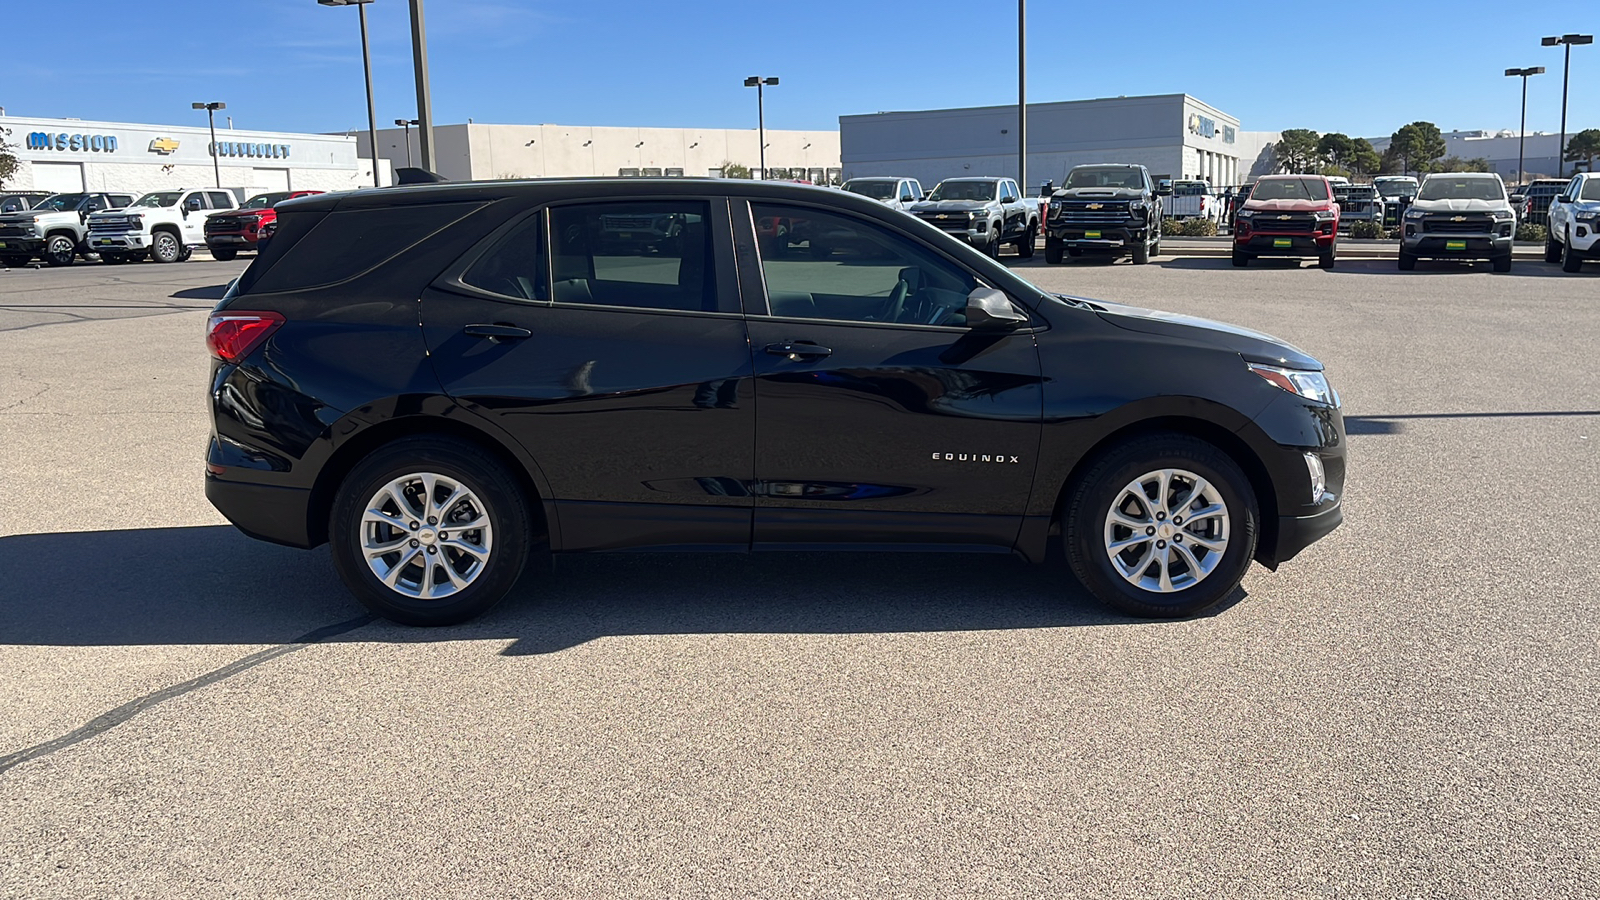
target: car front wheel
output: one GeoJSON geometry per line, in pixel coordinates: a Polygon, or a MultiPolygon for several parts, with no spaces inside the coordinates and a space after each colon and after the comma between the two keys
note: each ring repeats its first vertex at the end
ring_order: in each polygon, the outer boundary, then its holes
{"type": "Polygon", "coordinates": [[[169,232],[163,231],[158,231],[152,237],[151,247],[149,253],[152,260],[158,263],[173,263],[179,261],[182,253],[182,248],[176,236],[169,232]]]}
{"type": "Polygon", "coordinates": [[[1564,272],[1575,273],[1581,270],[1584,259],[1582,255],[1572,247],[1572,236],[1569,232],[1562,243],[1561,264],[1564,272]]]}
{"type": "Polygon", "coordinates": [[[1158,434],[1130,440],[1100,455],[1070,491],[1062,530],[1065,554],[1076,577],[1098,599],[1124,612],[1143,617],[1179,617],[1197,614],[1221,602],[1237,589],[1255,553],[1259,515],[1255,495],[1241,468],[1215,445],[1181,434],[1158,434]]]}
{"type": "Polygon", "coordinates": [[[48,266],[55,267],[71,266],[76,259],[76,242],[74,238],[68,235],[57,234],[50,237],[47,241],[42,257],[48,266]]]}
{"type": "Polygon", "coordinates": [[[519,579],[528,554],[530,519],[527,503],[517,482],[501,463],[475,445],[444,438],[409,438],[381,447],[356,466],[339,487],[330,517],[329,534],[335,566],[346,586],[372,612],[402,624],[425,626],[455,625],[480,615],[501,600],[519,579]]]}

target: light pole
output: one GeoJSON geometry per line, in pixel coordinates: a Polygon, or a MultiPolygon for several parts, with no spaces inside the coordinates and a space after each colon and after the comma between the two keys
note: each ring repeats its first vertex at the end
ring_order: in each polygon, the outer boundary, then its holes
{"type": "Polygon", "coordinates": [[[1026,0],[1018,0],[1018,67],[1019,89],[1018,113],[1019,151],[1019,167],[1018,188],[1027,197],[1027,121],[1026,98],[1026,0]]]}
{"type": "Polygon", "coordinates": [[[365,5],[373,0],[316,0],[320,5],[335,7],[355,5],[358,9],[362,46],[365,81],[369,123],[369,137],[374,186],[380,186],[375,118],[375,109],[372,84],[369,44],[365,11],[365,5]]]}
{"type": "Polygon", "coordinates": [[[1565,136],[1568,89],[1568,79],[1570,68],[1570,50],[1573,45],[1582,45],[1593,44],[1594,35],[1568,34],[1559,37],[1545,37],[1541,39],[1541,45],[1546,46],[1564,45],[1565,49],[1565,58],[1563,74],[1563,84],[1561,130],[1558,146],[1558,177],[1564,177],[1565,136]]]}
{"type": "Polygon", "coordinates": [[[401,126],[405,129],[405,142],[407,157],[407,166],[412,167],[412,161],[411,146],[409,140],[409,126],[419,124],[418,120],[394,119],[395,124],[401,126]]]}
{"type": "Polygon", "coordinates": [[[208,120],[211,138],[210,150],[213,159],[216,187],[221,188],[220,179],[220,168],[215,135],[214,114],[216,110],[225,109],[227,104],[220,102],[211,102],[207,103],[193,102],[191,107],[196,110],[205,109],[208,113],[208,120]]]}
{"type": "Polygon", "coordinates": [[[1526,124],[1527,77],[1531,75],[1544,74],[1545,67],[1531,67],[1527,68],[1512,68],[1504,70],[1507,77],[1518,76],[1522,77],[1522,102],[1521,125],[1519,132],[1519,149],[1518,186],[1525,181],[1524,158],[1524,151],[1526,124]]]}
{"type": "Polygon", "coordinates": [[[424,169],[434,173],[434,139],[427,57],[423,0],[410,0],[410,7],[418,116],[420,165],[424,169]]]}
{"type": "Polygon", "coordinates": [[[749,87],[756,87],[758,92],[758,131],[759,165],[763,180],[767,180],[767,172],[764,161],[765,142],[764,137],[764,107],[763,88],[767,85],[777,86],[780,78],[772,77],[752,76],[745,79],[744,86],[749,87]]]}

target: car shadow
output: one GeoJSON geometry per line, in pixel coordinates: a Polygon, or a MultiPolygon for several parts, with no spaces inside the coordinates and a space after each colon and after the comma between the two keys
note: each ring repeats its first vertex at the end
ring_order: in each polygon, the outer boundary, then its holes
{"type": "Polygon", "coordinates": [[[183,289],[175,292],[168,296],[179,299],[221,300],[231,282],[218,285],[214,285],[183,289]]]}
{"type": "MultiPolygon", "coordinates": [[[[508,600],[475,621],[449,628],[408,628],[381,621],[327,638],[331,642],[410,642],[511,639],[504,655],[551,654],[606,636],[727,633],[858,634],[1161,624],[1113,613],[1085,594],[1061,561],[1035,566],[1004,554],[800,553],[746,554],[623,553],[557,557],[552,569],[530,570],[508,600]]],[[[0,538],[3,558],[30,561],[8,576],[8,600],[0,609],[0,644],[49,646],[120,646],[186,644],[278,644],[364,613],[337,578],[325,549],[301,551],[251,540],[227,525],[198,527],[20,535],[0,538]]],[[[1246,597],[1242,588],[1206,615],[1221,613],[1246,597]]]]}

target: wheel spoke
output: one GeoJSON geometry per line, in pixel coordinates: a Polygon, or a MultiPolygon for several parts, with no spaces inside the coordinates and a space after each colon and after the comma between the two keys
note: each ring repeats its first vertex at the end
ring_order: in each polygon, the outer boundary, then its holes
{"type": "Polygon", "coordinates": [[[1216,540],[1206,537],[1186,532],[1187,539],[1205,549],[1214,552],[1222,552],[1226,547],[1226,541],[1220,540],[1216,540]]]}
{"type": "Polygon", "coordinates": [[[1157,563],[1160,569],[1159,583],[1161,592],[1171,592],[1173,588],[1170,571],[1171,557],[1171,546],[1154,551],[1157,555],[1157,563]]]}
{"type": "Polygon", "coordinates": [[[384,492],[396,506],[401,515],[413,518],[417,518],[417,512],[405,496],[398,483],[388,485],[384,492]]]}
{"type": "Polygon", "coordinates": [[[1193,518],[1193,514],[1185,511],[1187,507],[1202,499],[1204,495],[1210,488],[1209,482],[1202,478],[1196,478],[1192,489],[1188,494],[1180,510],[1175,510],[1176,514],[1184,515],[1189,518],[1193,518]]]}
{"type": "Polygon", "coordinates": [[[390,515],[377,508],[368,508],[362,515],[362,524],[380,524],[396,528],[406,532],[409,522],[403,518],[390,515]]]}
{"type": "Polygon", "coordinates": [[[1150,542],[1154,540],[1154,538],[1146,534],[1140,529],[1132,536],[1123,540],[1113,541],[1107,544],[1107,549],[1114,553],[1119,553],[1127,548],[1138,544],[1150,542]]]}
{"type": "Polygon", "coordinates": [[[1226,508],[1219,504],[1211,504],[1198,510],[1185,512],[1185,523],[1192,523],[1204,519],[1213,518],[1219,516],[1226,515],[1226,508]]]}
{"type": "Polygon", "coordinates": [[[384,584],[395,589],[400,574],[421,552],[420,548],[411,548],[409,552],[404,555],[388,571],[383,577],[384,584]]]}
{"type": "Polygon", "coordinates": [[[422,473],[419,477],[422,485],[421,506],[422,515],[427,516],[432,515],[434,511],[434,493],[437,483],[437,476],[430,473],[422,473]]]}
{"type": "Polygon", "coordinates": [[[1155,550],[1153,542],[1146,547],[1145,552],[1141,556],[1138,562],[1130,566],[1124,567],[1119,559],[1113,559],[1113,563],[1123,577],[1132,584],[1138,585],[1154,556],[1155,550]]]}
{"type": "Polygon", "coordinates": [[[453,538],[439,542],[440,548],[451,548],[464,553],[481,562],[486,561],[490,555],[489,550],[479,545],[470,543],[459,539],[453,538]]]}
{"type": "Polygon", "coordinates": [[[368,559],[374,559],[404,549],[410,540],[409,535],[403,535],[386,542],[367,542],[364,548],[368,559]]]}
{"type": "Polygon", "coordinates": [[[1108,517],[1111,522],[1141,533],[1148,527],[1155,523],[1150,519],[1140,520],[1134,519],[1122,513],[1114,507],[1108,517]]]}
{"type": "MultiPolygon", "coordinates": [[[[442,524],[445,520],[445,515],[468,493],[461,485],[456,485],[449,497],[443,502],[430,508],[430,512],[438,518],[442,524]]],[[[430,494],[430,505],[432,500],[430,494]]]]}
{"type": "Polygon", "coordinates": [[[436,557],[426,555],[422,558],[423,572],[419,587],[420,595],[425,598],[431,596],[434,586],[434,571],[438,563],[436,557]]]}
{"type": "Polygon", "coordinates": [[[462,577],[447,560],[441,560],[441,567],[446,574],[452,586],[456,590],[460,590],[466,587],[470,583],[467,579],[462,577]]]}
{"type": "Polygon", "coordinates": [[[1169,504],[1169,495],[1173,473],[1172,469],[1162,469],[1159,474],[1159,482],[1157,498],[1158,502],[1153,512],[1163,512],[1170,513],[1169,504]]]}
{"type": "Polygon", "coordinates": [[[488,519],[480,514],[469,520],[464,522],[455,522],[441,523],[448,525],[448,530],[453,532],[457,531],[462,532],[470,531],[482,528],[489,524],[488,519]]]}
{"type": "Polygon", "coordinates": [[[1173,547],[1189,566],[1191,578],[1197,581],[1205,576],[1206,571],[1190,549],[1182,544],[1174,544],[1173,547]]]}

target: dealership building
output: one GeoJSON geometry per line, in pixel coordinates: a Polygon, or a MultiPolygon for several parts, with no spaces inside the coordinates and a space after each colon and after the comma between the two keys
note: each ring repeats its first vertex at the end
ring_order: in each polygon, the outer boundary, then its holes
{"type": "MultiPolygon", "coordinates": [[[[0,136],[20,162],[19,172],[7,181],[7,188],[43,190],[55,192],[114,191],[138,194],[163,189],[215,186],[234,188],[247,195],[260,192],[307,189],[328,191],[353,189],[373,185],[372,162],[359,156],[355,139],[344,135],[306,134],[218,129],[214,148],[208,127],[154,125],[0,116],[0,136]]],[[[389,184],[389,168],[380,162],[379,180],[389,184]]]]}
{"type": "MultiPolygon", "coordinates": [[[[605,176],[719,176],[728,162],[748,168],[757,179],[761,177],[761,152],[757,129],[720,129],[484,124],[469,123],[434,126],[434,171],[449,180],[484,180],[510,178],[605,176]]],[[[840,176],[839,131],[802,131],[765,129],[765,161],[770,177],[803,179],[823,184],[840,176]]],[[[419,133],[416,128],[385,128],[378,131],[378,156],[397,168],[420,163],[419,133]]],[[[366,133],[357,134],[361,154],[369,156],[366,133]]]]}
{"type": "MultiPolygon", "coordinates": [[[[1266,135],[1240,132],[1240,120],[1185,93],[1027,104],[1027,189],[1047,180],[1060,184],[1072,166],[1096,163],[1142,164],[1157,178],[1204,179],[1217,186],[1236,185],[1265,172],[1270,165],[1266,135]]],[[[1017,176],[1017,107],[1013,105],[881,113],[840,117],[841,158],[845,177],[891,175],[916,177],[927,186],[949,177],[968,175],[1017,176]]]]}

